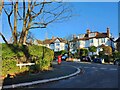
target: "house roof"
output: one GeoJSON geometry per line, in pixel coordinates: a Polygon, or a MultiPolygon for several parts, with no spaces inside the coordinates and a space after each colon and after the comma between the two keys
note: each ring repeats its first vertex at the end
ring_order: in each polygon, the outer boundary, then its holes
{"type": "Polygon", "coordinates": [[[103,33],[95,32],[91,32],[89,33],[93,33],[97,34],[93,37],[89,37],[89,35],[88,34],[84,34],[86,35],[82,38],[77,39],[79,38],[75,38],[69,42],[73,42],[81,40],[87,40],[95,38],[104,38],[108,37],[107,33],[103,33]]]}
{"type": "Polygon", "coordinates": [[[36,40],[38,44],[43,44],[43,41],[39,40],[36,40]]]}
{"type": "Polygon", "coordinates": [[[43,44],[49,44],[54,43],[54,41],[58,39],[60,42],[67,43],[67,41],[61,38],[60,38],[56,37],[58,38],[47,39],[43,41],[42,40],[43,44]]]}
{"type": "Polygon", "coordinates": [[[116,41],[116,42],[120,42],[120,36],[116,41]]]}
{"type": "Polygon", "coordinates": [[[100,33],[98,32],[95,37],[96,38],[104,38],[108,37],[107,33],[100,33]]]}

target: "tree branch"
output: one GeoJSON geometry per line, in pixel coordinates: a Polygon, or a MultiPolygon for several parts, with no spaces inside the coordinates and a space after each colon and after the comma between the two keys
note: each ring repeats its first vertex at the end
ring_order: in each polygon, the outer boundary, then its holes
{"type": "Polygon", "coordinates": [[[0,32],[0,35],[6,44],[8,44],[8,43],[3,34],[0,32]]]}
{"type": "Polygon", "coordinates": [[[44,3],[43,3],[41,8],[39,12],[33,16],[31,17],[34,18],[41,14],[44,7],[44,3]]]}
{"type": "Polygon", "coordinates": [[[13,12],[13,3],[13,1],[11,5],[12,5],[11,7],[12,9],[10,13],[7,12],[5,8],[4,9],[5,12],[8,17],[8,22],[12,33],[13,29],[11,22],[11,19],[10,19],[13,12]]]}
{"type": "Polygon", "coordinates": [[[28,28],[30,29],[41,28],[46,28],[46,26],[35,26],[33,27],[28,28]]]}
{"type": "Polygon", "coordinates": [[[17,11],[18,15],[20,18],[19,20],[23,20],[22,16],[20,15],[19,11],[17,11]]]}
{"type": "Polygon", "coordinates": [[[23,19],[25,19],[25,12],[26,8],[25,10],[26,3],[25,5],[25,0],[23,0],[23,19]]]}
{"type": "Polygon", "coordinates": [[[56,19],[57,21],[57,18],[64,12],[64,8],[55,18],[48,22],[46,23],[48,24],[54,22],[56,19]]]}

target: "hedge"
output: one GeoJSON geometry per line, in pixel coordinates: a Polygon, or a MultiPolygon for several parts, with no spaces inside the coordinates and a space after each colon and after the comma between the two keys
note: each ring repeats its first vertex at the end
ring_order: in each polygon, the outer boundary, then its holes
{"type": "Polygon", "coordinates": [[[33,45],[29,46],[16,44],[12,44],[6,45],[7,44],[2,44],[2,76],[6,76],[8,74],[17,74],[28,71],[29,72],[44,70],[48,70],[50,66],[54,56],[54,52],[51,50],[45,47],[41,46],[33,45]],[[15,65],[20,62],[22,63],[33,62],[36,64],[34,66],[30,66],[22,67],[21,69],[17,66],[15,65]]]}

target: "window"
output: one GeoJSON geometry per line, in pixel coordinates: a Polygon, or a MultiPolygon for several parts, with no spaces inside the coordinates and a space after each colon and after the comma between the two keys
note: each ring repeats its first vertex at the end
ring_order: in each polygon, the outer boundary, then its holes
{"type": "Polygon", "coordinates": [[[56,46],[60,46],[60,44],[58,43],[56,43],[56,46]]]}
{"type": "Polygon", "coordinates": [[[105,43],[105,38],[102,38],[101,41],[101,43],[105,43]]]}
{"type": "Polygon", "coordinates": [[[96,34],[94,33],[90,33],[89,37],[95,37],[96,34]]]}
{"type": "Polygon", "coordinates": [[[73,46],[77,45],[75,44],[74,42],[73,46]]]}
{"type": "Polygon", "coordinates": [[[93,39],[90,39],[90,43],[93,43],[93,39]]]}
{"type": "Polygon", "coordinates": [[[80,33],[79,38],[83,38],[85,35],[86,34],[81,34],[80,33]]]}

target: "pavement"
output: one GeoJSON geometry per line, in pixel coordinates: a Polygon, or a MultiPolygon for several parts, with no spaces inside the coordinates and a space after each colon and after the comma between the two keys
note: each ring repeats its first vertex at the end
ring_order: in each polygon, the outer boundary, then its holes
{"type": "Polygon", "coordinates": [[[32,85],[37,84],[49,82],[55,81],[68,78],[78,74],[80,73],[80,69],[76,67],[71,65],[67,65],[63,63],[62,62],[59,66],[55,60],[52,65],[53,69],[49,71],[42,72],[35,74],[25,75],[24,77],[22,76],[17,76],[14,78],[4,79],[2,87],[0,87],[1,88],[5,89],[10,88],[15,88],[19,87],[32,85]]]}

